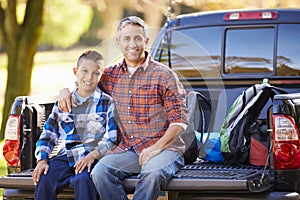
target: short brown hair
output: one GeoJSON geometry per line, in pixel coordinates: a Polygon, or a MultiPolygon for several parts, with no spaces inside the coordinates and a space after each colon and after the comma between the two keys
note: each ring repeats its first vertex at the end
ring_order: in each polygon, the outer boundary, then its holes
{"type": "Polygon", "coordinates": [[[104,62],[103,63],[104,59],[103,56],[99,53],[96,51],[92,50],[88,50],[86,51],[80,55],[77,61],[77,68],[78,68],[82,59],[85,59],[93,61],[97,63],[101,67],[105,67],[103,66],[102,66],[104,62]]]}

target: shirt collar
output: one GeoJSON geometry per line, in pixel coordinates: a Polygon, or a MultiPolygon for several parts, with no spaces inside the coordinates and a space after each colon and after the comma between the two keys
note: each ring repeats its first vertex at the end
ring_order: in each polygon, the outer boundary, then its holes
{"type": "MultiPolygon", "coordinates": [[[[98,104],[98,103],[100,99],[102,94],[102,90],[98,87],[96,87],[95,91],[86,99],[92,101],[96,104],[98,104]]],[[[74,104],[79,105],[80,105],[83,103],[81,102],[76,98],[74,100],[74,104]]],[[[76,86],[73,92],[73,93],[77,92],[78,88],[77,86],[76,86]]]]}
{"type": "MultiPolygon", "coordinates": [[[[151,60],[151,56],[150,56],[148,51],[143,52],[145,53],[145,59],[146,57],[145,61],[138,67],[142,67],[144,71],[146,70],[149,65],[149,64],[151,60]]],[[[122,69],[126,71],[127,69],[128,71],[127,65],[125,59],[122,59],[124,60],[120,63],[119,64],[119,65],[122,69]]]]}

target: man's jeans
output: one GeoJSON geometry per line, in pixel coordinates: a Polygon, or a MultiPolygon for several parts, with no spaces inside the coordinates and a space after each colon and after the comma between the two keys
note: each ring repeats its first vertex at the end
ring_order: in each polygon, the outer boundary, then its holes
{"type": "Polygon", "coordinates": [[[113,154],[104,156],[96,165],[91,172],[91,176],[97,190],[100,195],[100,200],[128,200],[124,187],[122,186],[123,180],[137,173],[139,179],[136,185],[136,189],[134,193],[133,200],[156,200],[159,196],[162,188],[166,186],[171,178],[184,164],[184,160],[182,155],[174,151],[165,150],[151,159],[141,168],[138,161],[139,157],[135,152],[131,151],[119,154],[113,154]]]}

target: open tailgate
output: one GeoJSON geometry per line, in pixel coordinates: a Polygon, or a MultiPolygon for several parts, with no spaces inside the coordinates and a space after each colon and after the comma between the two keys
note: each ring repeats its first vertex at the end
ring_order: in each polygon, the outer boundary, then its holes
{"type": "MultiPolygon", "coordinates": [[[[164,190],[174,190],[178,191],[185,190],[196,191],[194,190],[217,191],[239,191],[260,192],[268,190],[272,187],[271,179],[269,175],[269,171],[259,168],[248,166],[230,166],[211,164],[197,164],[184,166],[171,180],[164,190]]],[[[0,188],[12,188],[16,189],[21,188],[30,190],[35,188],[31,178],[32,169],[17,173],[15,173],[0,177],[0,188]]],[[[124,180],[125,188],[128,190],[134,190],[137,179],[135,176],[124,180]]]]}

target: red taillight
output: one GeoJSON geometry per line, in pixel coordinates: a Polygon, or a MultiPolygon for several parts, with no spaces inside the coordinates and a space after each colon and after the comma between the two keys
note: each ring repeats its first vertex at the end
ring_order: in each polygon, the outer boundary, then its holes
{"type": "Polygon", "coordinates": [[[10,167],[20,166],[19,160],[20,142],[20,128],[19,130],[20,124],[20,116],[10,116],[7,122],[5,130],[5,143],[3,147],[3,155],[8,164],[9,168],[10,167]]]}
{"type": "Polygon", "coordinates": [[[263,12],[234,12],[225,14],[223,18],[225,21],[238,20],[246,20],[263,19],[277,19],[278,17],[278,13],[274,11],[267,11],[263,12]]]}
{"type": "Polygon", "coordinates": [[[283,115],[273,115],[273,145],[274,165],[274,169],[278,170],[281,169],[296,169],[300,168],[300,152],[299,133],[298,129],[293,118],[289,116],[283,115]]]}

